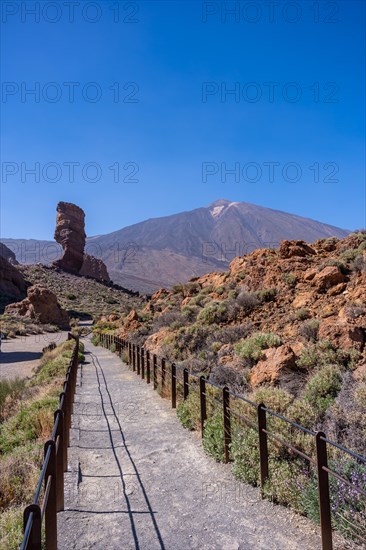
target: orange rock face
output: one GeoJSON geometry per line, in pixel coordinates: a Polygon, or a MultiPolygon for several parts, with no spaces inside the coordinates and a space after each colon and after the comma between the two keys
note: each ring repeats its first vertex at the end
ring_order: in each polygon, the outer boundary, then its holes
{"type": "Polygon", "coordinates": [[[23,317],[27,317],[43,324],[52,324],[65,329],[69,329],[69,319],[66,311],[62,309],[58,303],[56,295],[45,287],[38,285],[36,285],[29,288],[27,292],[27,298],[17,303],[11,304],[6,307],[5,312],[12,315],[23,317]]]}
{"type": "Polygon", "coordinates": [[[312,280],[312,285],[316,286],[318,290],[322,291],[330,288],[341,283],[345,280],[345,277],[341,271],[338,266],[325,266],[320,272],[316,274],[312,280]]]}
{"type": "Polygon", "coordinates": [[[309,245],[304,241],[299,240],[287,241],[285,240],[281,242],[279,249],[279,253],[280,257],[285,258],[290,258],[294,256],[298,256],[303,257],[310,255],[315,255],[316,251],[309,245]]]}
{"type": "Polygon", "coordinates": [[[264,358],[259,361],[250,371],[249,382],[252,388],[264,383],[273,385],[279,382],[281,376],[288,373],[290,371],[296,371],[296,356],[290,345],[283,345],[282,346],[270,348],[263,352],[264,358]]]}

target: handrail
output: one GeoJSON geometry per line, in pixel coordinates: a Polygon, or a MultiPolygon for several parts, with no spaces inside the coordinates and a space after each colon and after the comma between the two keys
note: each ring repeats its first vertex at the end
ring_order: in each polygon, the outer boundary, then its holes
{"type": "MultiPolygon", "coordinates": [[[[207,416],[206,399],[213,400],[217,403],[222,404],[222,416],[224,424],[224,440],[225,462],[230,461],[231,427],[231,414],[241,420],[258,432],[258,438],[261,486],[263,495],[264,486],[269,476],[269,462],[268,439],[269,438],[286,447],[305,460],[316,466],[318,478],[318,496],[320,515],[322,550],[333,550],[333,544],[329,484],[328,475],[331,475],[357,491],[361,495],[366,496],[366,492],[356,486],[328,467],[327,456],[327,445],[333,446],[352,457],[359,462],[366,463],[366,458],[327,438],[323,432],[316,432],[305,427],[268,408],[262,403],[258,404],[244,397],[201,376],[188,372],[188,368],[183,368],[183,382],[181,388],[183,392],[183,400],[187,399],[193,380],[198,388],[200,399],[201,431],[203,438],[205,423],[207,416]],[[315,457],[309,456],[280,437],[267,429],[267,415],[275,417],[315,439],[315,457]],[[257,423],[241,415],[230,406],[230,397],[239,400],[253,407],[256,411],[257,423]],[[209,395],[205,386],[212,386],[222,391],[222,399],[209,395]]],[[[123,350],[128,349],[128,361],[133,370],[144,379],[144,369],[141,370],[141,358],[148,357],[146,366],[148,371],[147,383],[150,383],[150,369],[152,365],[153,373],[154,389],[158,389],[158,371],[160,371],[161,387],[160,395],[167,398],[166,386],[170,378],[172,397],[172,408],[176,407],[176,368],[181,370],[183,366],[175,365],[171,377],[167,375],[166,368],[167,360],[154,355],[150,357],[150,353],[141,346],[114,335],[96,332],[99,334],[101,344],[109,349],[113,344],[117,353],[121,356],[123,350]]]]}
{"type": "Polygon", "coordinates": [[[34,496],[33,503],[24,508],[23,519],[23,539],[19,550],[42,550],[42,522],[45,518],[45,550],[57,550],[57,512],[64,509],[64,473],[67,469],[67,452],[71,422],[72,407],[75,393],[78,365],[79,338],[69,333],[68,340],[74,339],[75,343],[63,386],[64,390],[60,395],[58,408],[55,412],[54,424],[50,438],[45,444],[44,460],[34,496]],[[39,503],[43,485],[44,491],[42,508],[39,503]]]}

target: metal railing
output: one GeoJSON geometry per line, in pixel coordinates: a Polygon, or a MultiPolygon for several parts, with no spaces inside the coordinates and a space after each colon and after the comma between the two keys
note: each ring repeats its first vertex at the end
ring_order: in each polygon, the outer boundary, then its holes
{"type": "MultiPolygon", "coordinates": [[[[365,466],[366,461],[364,457],[328,439],[324,433],[310,430],[267,408],[264,403],[256,403],[242,396],[230,391],[228,387],[221,387],[202,376],[198,376],[172,362],[167,369],[167,360],[149,352],[142,347],[124,339],[108,334],[99,333],[100,343],[109,350],[113,345],[117,354],[121,357],[124,350],[128,355],[128,362],[134,372],[149,384],[152,379],[154,391],[159,388],[161,397],[170,397],[172,408],[177,407],[177,385],[178,379],[183,400],[187,399],[191,390],[192,380],[196,384],[199,394],[201,435],[203,439],[209,401],[214,401],[216,408],[221,406],[224,430],[223,445],[225,463],[230,461],[231,434],[233,421],[242,423],[257,431],[258,441],[261,491],[263,495],[265,485],[269,477],[269,460],[268,439],[285,447],[312,465],[317,473],[318,497],[322,546],[322,550],[333,550],[333,537],[331,511],[331,499],[329,481],[329,474],[349,486],[360,495],[366,498],[366,492],[340,475],[328,466],[328,446],[336,448],[365,466]],[[276,418],[313,438],[315,452],[314,456],[310,456],[272,432],[267,427],[267,421],[269,417],[276,418]],[[255,411],[256,422],[238,413],[234,406],[235,400],[244,403],[255,411]],[[220,399],[208,394],[210,386],[221,393],[220,399]],[[177,374],[178,370],[181,374],[180,380],[177,374]]],[[[366,544],[366,534],[355,535],[362,544],[366,544]]]]}
{"type": "Polygon", "coordinates": [[[63,386],[63,390],[60,396],[58,409],[54,412],[54,424],[50,439],[44,444],[44,462],[37,486],[33,502],[24,509],[23,516],[24,537],[20,549],[25,550],[42,550],[42,524],[44,519],[45,537],[45,550],[57,550],[57,512],[64,510],[64,474],[67,470],[67,456],[71,423],[71,418],[76,385],[78,365],[79,339],[69,334],[68,339],[75,339],[75,344],[63,386]],[[43,498],[41,504],[42,487],[43,489],[43,498]]]}

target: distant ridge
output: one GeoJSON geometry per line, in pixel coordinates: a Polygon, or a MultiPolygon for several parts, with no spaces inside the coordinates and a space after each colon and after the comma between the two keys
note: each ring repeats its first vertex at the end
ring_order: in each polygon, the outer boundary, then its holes
{"type": "MultiPolygon", "coordinates": [[[[225,199],[220,199],[204,207],[164,217],[149,219],[105,235],[94,236],[87,239],[86,251],[94,256],[102,258],[106,264],[112,280],[122,286],[143,292],[151,292],[163,286],[168,287],[177,282],[212,271],[225,270],[233,257],[247,253],[257,248],[268,247],[277,247],[282,239],[300,239],[308,242],[333,236],[343,239],[350,231],[292,214],[244,202],[235,202],[225,199]]],[[[58,245],[51,241],[39,241],[32,239],[1,239],[15,254],[19,263],[50,263],[56,258],[58,245]]]]}

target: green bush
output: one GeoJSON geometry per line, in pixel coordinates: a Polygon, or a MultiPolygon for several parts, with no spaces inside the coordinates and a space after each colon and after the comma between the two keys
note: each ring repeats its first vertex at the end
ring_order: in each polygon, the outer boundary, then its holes
{"type": "MultiPolygon", "coordinates": [[[[366,531],[366,521],[364,497],[357,492],[354,488],[339,480],[333,476],[329,474],[330,495],[333,526],[346,537],[358,543],[364,538],[366,531]]],[[[366,491],[366,467],[357,463],[351,459],[338,458],[338,461],[330,461],[329,467],[347,480],[354,486],[358,486],[361,490],[366,491]]],[[[303,495],[302,502],[303,509],[305,514],[316,523],[320,523],[320,518],[318,502],[318,490],[317,477],[314,471],[312,471],[307,482],[303,485],[302,490],[303,495]]]]}
{"type": "Polygon", "coordinates": [[[23,507],[12,507],[0,513],[0,531],[2,535],[1,542],[1,550],[14,550],[15,548],[19,548],[23,538],[23,507]]]}
{"type": "Polygon", "coordinates": [[[186,429],[193,430],[197,429],[200,425],[200,400],[198,392],[191,391],[188,396],[186,400],[180,402],[177,408],[177,415],[179,419],[182,424],[186,429]]]}
{"type": "Polygon", "coordinates": [[[98,346],[100,345],[100,335],[96,333],[94,333],[91,339],[91,341],[93,345],[98,346]]]}
{"type": "Polygon", "coordinates": [[[326,365],[313,375],[308,381],[305,386],[303,394],[303,399],[309,403],[320,416],[324,415],[330,404],[333,402],[341,388],[342,382],[342,371],[340,365],[326,365]]]}
{"type": "Polygon", "coordinates": [[[294,273],[290,272],[284,272],[286,273],[282,273],[281,277],[282,281],[286,283],[288,286],[292,288],[295,287],[298,280],[297,276],[294,273]]]}
{"type": "Polygon", "coordinates": [[[246,483],[257,486],[259,482],[260,466],[260,462],[258,438],[258,434],[256,430],[249,428],[234,428],[232,438],[231,449],[231,456],[233,460],[232,471],[234,477],[246,483]]]}
{"type": "Polygon", "coordinates": [[[0,421],[2,416],[2,409],[4,405],[5,401],[7,397],[14,399],[20,398],[25,389],[26,384],[24,379],[17,378],[10,380],[1,380],[0,383],[0,421]]]}
{"type": "Polygon", "coordinates": [[[263,350],[268,348],[277,346],[281,345],[281,341],[280,337],[275,334],[271,333],[263,333],[259,332],[254,334],[251,337],[237,343],[234,346],[235,353],[242,359],[246,361],[251,365],[254,365],[261,358],[263,350]]]}
{"type": "Polygon", "coordinates": [[[304,463],[300,460],[282,461],[269,459],[269,478],[264,486],[263,494],[266,498],[280,505],[289,506],[296,511],[302,513],[304,512],[303,495],[303,487],[307,481],[307,476],[304,470],[304,463]]]}
{"type": "Polygon", "coordinates": [[[225,457],[224,450],[224,427],[223,423],[222,412],[218,412],[207,419],[205,423],[203,442],[203,447],[207,454],[214,458],[217,462],[223,462],[225,457]]]}
{"type": "Polygon", "coordinates": [[[201,310],[197,317],[197,321],[203,324],[207,325],[218,324],[226,321],[228,316],[228,310],[227,306],[225,302],[211,302],[201,310]]]}
{"type": "Polygon", "coordinates": [[[255,293],[258,298],[261,302],[269,302],[274,300],[277,294],[277,289],[275,288],[269,288],[271,289],[266,289],[260,290],[255,293]]]}

